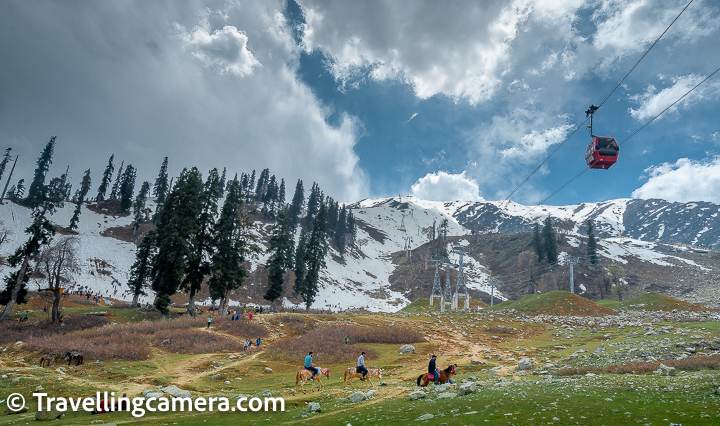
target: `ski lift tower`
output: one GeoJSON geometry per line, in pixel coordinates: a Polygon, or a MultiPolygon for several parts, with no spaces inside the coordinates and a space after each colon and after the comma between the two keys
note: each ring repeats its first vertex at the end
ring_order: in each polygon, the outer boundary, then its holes
{"type": "Polygon", "coordinates": [[[464,298],[464,309],[470,309],[470,299],[467,288],[463,270],[463,256],[470,253],[469,251],[465,251],[460,249],[453,249],[453,253],[459,254],[458,278],[456,283],[455,290],[452,300],[452,309],[458,310],[459,298],[462,297],[464,298]]]}
{"type": "Polygon", "coordinates": [[[443,309],[443,300],[442,285],[440,280],[439,271],[440,266],[444,262],[444,258],[434,258],[437,256],[433,256],[433,258],[431,261],[435,263],[435,273],[433,285],[430,298],[430,306],[433,306],[436,296],[440,301],[441,307],[441,312],[443,309]]]}
{"type": "Polygon", "coordinates": [[[447,258],[445,258],[446,268],[446,283],[444,287],[443,293],[443,297],[441,299],[441,312],[445,312],[445,303],[450,304],[452,310],[452,293],[450,281],[451,269],[451,265],[447,258]],[[444,300],[447,299],[447,302],[444,300]]]}

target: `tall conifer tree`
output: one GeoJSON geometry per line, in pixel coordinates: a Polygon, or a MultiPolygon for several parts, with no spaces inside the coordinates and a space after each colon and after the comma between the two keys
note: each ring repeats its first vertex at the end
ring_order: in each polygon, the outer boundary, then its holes
{"type": "Polygon", "coordinates": [[[597,243],[596,241],[593,222],[588,218],[586,222],[587,226],[587,234],[588,238],[587,249],[587,254],[589,258],[591,264],[598,264],[597,247],[597,243]]]}
{"type": "Polygon", "coordinates": [[[122,212],[128,212],[132,205],[132,198],[134,194],[134,190],[136,178],[136,170],[130,163],[126,169],[123,175],[122,181],[120,187],[119,194],[121,202],[120,205],[122,212]]]}
{"type": "Polygon", "coordinates": [[[299,216],[302,211],[303,206],[305,201],[304,193],[304,189],[302,180],[298,179],[293,197],[290,206],[289,212],[293,225],[297,225],[299,216]]]}
{"type": "Polygon", "coordinates": [[[160,206],[164,203],[167,193],[169,189],[167,167],[168,169],[168,157],[166,156],[163,161],[158,175],[155,181],[153,188],[153,195],[156,197],[158,206],[160,206]]]}
{"type": "Polygon", "coordinates": [[[112,154],[105,169],[97,192],[96,201],[104,201],[105,199],[106,193],[112,181],[112,177],[114,170],[113,159],[114,161],[114,154],[112,154]]]}
{"type": "Polygon", "coordinates": [[[115,200],[113,199],[118,199],[120,190],[120,186],[123,179],[123,175],[124,161],[122,161],[120,166],[114,183],[111,189],[111,192],[109,198],[110,199],[115,200]]]}
{"type": "Polygon", "coordinates": [[[85,171],[83,178],[81,182],[81,186],[76,196],[76,207],[73,214],[69,226],[70,229],[77,229],[77,225],[81,211],[81,207],[84,202],[91,185],[90,169],[85,171]]]}
{"type": "Polygon", "coordinates": [[[288,269],[292,268],[294,249],[294,228],[287,207],[284,207],[278,214],[277,221],[273,229],[269,244],[268,252],[270,255],[269,263],[265,266],[268,271],[268,289],[263,297],[272,303],[282,295],[285,278],[285,274],[288,269]]]}
{"type": "Polygon", "coordinates": [[[25,202],[32,208],[39,206],[45,200],[45,179],[51,165],[57,136],[52,136],[40,156],[36,162],[37,166],[34,173],[33,181],[31,182],[25,202]]]}
{"type": "Polygon", "coordinates": [[[550,216],[548,216],[545,221],[542,233],[544,250],[547,257],[548,263],[554,263],[558,261],[557,243],[555,234],[550,216]]]}
{"type": "Polygon", "coordinates": [[[10,161],[12,148],[7,148],[0,163],[0,181],[1,181],[5,171],[6,167],[9,162],[10,161]]]}
{"type": "Polygon", "coordinates": [[[202,206],[200,196],[203,186],[201,175],[198,169],[194,168],[189,171],[183,170],[175,186],[167,196],[164,207],[159,214],[156,230],[156,237],[157,254],[153,258],[151,278],[152,282],[152,288],[156,293],[155,307],[164,315],[169,314],[170,297],[176,293],[179,285],[182,281],[187,267],[187,259],[191,249],[190,240],[199,228],[198,219],[202,206]]]}
{"type": "MultiPolygon", "coordinates": [[[[155,252],[154,241],[155,243],[155,231],[151,230],[144,237],[136,252],[136,259],[130,270],[130,278],[127,284],[133,296],[131,307],[139,307],[139,297],[147,295],[145,288],[151,277],[152,265],[155,252]]],[[[149,189],[149,183],[145,181],[143,187],[147,184],[149,189]]]]}
{"type": "Polygon", "coordinates": [[[148,181],[144,181],[141,186],[141,188],[137,195],[133,204],[134,221],[133,228],[133,232],[138,230],[141,222],[148,220],[145,213],[146,209],[146,204],[147,200],[150,190],[150,185],[148,181]]]}
{"type": "Polygon", "coordinates": [[[248,273],[242,263],[256,256],[260,249],[255,243],[255,238],[249,231],[249,222],[243,216],[243,196],[237,175],[228,188],[228,192],[220,216],[215,226],[215,236],[214,253],[212,257],[211,277],[209,281],[209,290],[212,300],[220,300],[220,314],[225,315],[229,294],[241,287],[248,273]]]}
{"type": "Polygon", "coordinates": [[[306,265],[307,271],[303,284],[301,296],[306,305],[306,310],[308,310],[314,301],[318,291],[318,286],[320,271],[327,266],[324,259],[328,249],[326,238],[327,220],[327,208],[325,204],[321,203],[316,217],[312,224],[312,228],[308,240],[304,260],[306,265]]]}

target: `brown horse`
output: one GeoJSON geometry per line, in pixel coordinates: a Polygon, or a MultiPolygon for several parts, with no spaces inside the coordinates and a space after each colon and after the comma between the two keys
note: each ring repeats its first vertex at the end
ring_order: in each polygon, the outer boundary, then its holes
{"type": "Polygon", "coordinates": [[[55,359],[59,358],[60,355],[55,353],[50,353],[46,354],[41,357],[40,365],[41,367],[45,366],[49,366],[52,364],[55,359]]]}
{"type": "MultiPolygon", "coordinates": [[[[440,371],[438,382],[440,384],[445,384],[455,373],[455,367],[457,367],[457,363],[449,366],[445,369],[440,371]]],[[[428,373],[424,373],[418,377],[417,381],[417,385],[423,387],[427,386],[431,380],[428,378],[428,373]]],[[[434,378],[432,380],[434,383],[434,378]]]]}
{"type": "MultiPolygon", "coordinates": [[[[312,373],[309,369],[304,369],[299,371],[296,375],[296,384],[293,391],[295,393],[298,383],[300,383],[302,392],[305,393],[304,388],[304,383],[310,380],[312,373]]],[[[323,374],[324,376],[329,379],[330,369],[328,368],[319,368],[320,372],[315,376],[315,380],[319,383],[318,391],[324,386],[320,378],[323,374]]],[[[311,392],[315,391],[313,388],[314,384],[311,382],[311,392]]]]}
{"type": "Polygon", "coordinates": [[[70,366],[73,361],[75,361],[77,366],[81,365],[84,361],[83,355],[79,353],[75,352],[67,352],[64,357],[64,361],[68,361],[68,366],[70,366]]]}
{"type": "MultiPolygon", "coordinates": [[[[362,378],[362,374],[357,372],[355,367],[351,367],[346,369],[343,375],[343,383],[345,388],[349,379],[351,387],[355,389],[352,383],[354,378],[362,378]]],[[[380,380],[382,380],[382,373],[381,369],[368,369],[368,374],[367,372],[366,378],[373,387],[374,385],[371,380],[371,377],[376,377],[380,380]]]]}

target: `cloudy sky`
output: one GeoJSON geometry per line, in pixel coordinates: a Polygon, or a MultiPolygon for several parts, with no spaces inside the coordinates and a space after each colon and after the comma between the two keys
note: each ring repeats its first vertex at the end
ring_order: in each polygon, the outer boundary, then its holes
{"type": "MultiPolygon", "coordinates": [[[[229,173],[266,169],[287,180],[289,193],[299,177],[307,189],[316,180],[327,195],[343,201],[408,193],[430,200],[503,200],[586,119],[584,112],[591,103],[600,104],[688,2],[663,0],[370,1],[61,1],[3,0],[0,4],[0,145],[20,155],[15,178],[30,178],[39,152],[52,135],[58,136],[52,175],[60,175],[69,164],[75,186],[89,167],[96,187],[110,154],[138,168],[138,180],[153,180],[165,155],[169,157],[171,175],[186,167],[227,168],[229,173]]],[[[570,204],[626,197],[720,202],[720,71],[660,118],[622,144],[619,162],[608,171],[590,170],[549,200],[548,204],[570,204]]],[[[720,66],[720,4],[709,0],[695,0],[596,114],[595,133],[624,140],[720,66]]],[[[584,169],[584,152],[590,138],[583,125],[511,198],[527,205],[544,199],[584,169]]]]}

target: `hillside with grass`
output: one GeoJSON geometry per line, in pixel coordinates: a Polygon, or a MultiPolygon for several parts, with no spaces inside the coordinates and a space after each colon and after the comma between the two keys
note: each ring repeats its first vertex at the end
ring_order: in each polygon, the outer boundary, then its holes
{"type": "Polygon", "coordinates": [[[12,319],[28,316],[27,322],[11,321],[0,325],[0,394],[25,394],[28,412],[0,417],[0,425],[34,423],[38,404],[30,395],[40,389],[52,396],[93,398],[99,390],[143,399],[152,391],[169,398],[172,392],[182,391],[194,398],[282,397],[286,411],[221,413],[217,411],[150,413],[138,418],[125,411],[92,415],[85,411],[69,412],[52,424],[67,425],[106,423],[124,424],[235,425],[270,421],[279,424],[403,424],[425,419],[455,425],[486,423],[539,424],[633,424],[716,424],[720,413],[720,318],[716,313],[697,310],[683,311],[628,310],[622,315],[568,292],[549,292],[494,307],[473,306],[472,310],[441,313],[422,298],[395,314],[333,314],[275,313],[232,319],[207,312],[195,318],[184,316],[162,321],[157,313],[116,305],[89,304],[81,297],[69,295],[63,298],[64,325],[49,325],[42,298],[34,294],[28,306],[16,310],[12,319]],[[455,365],[454,385],[417,387],[418,376],[425,371],[431,354],[437,354],[440,369],[455,365]],[[308,351],[314,351],[314,363],[329,370],[329,377],[321,376],[322,390],[315,381],[296,386],[295,378],[308,351]],[[368,368],[381,370],[381,377],[343,383],[343,374],[364,350],[368,368]],[[77,351],[85,358],[82,365],[54,359],[50,365],[40,366],[41,355],[77,351]],[[262,341],[246,349],[246,340],[262,341]],[[407,354],[399,348],[412,346],[407,354]]]}

